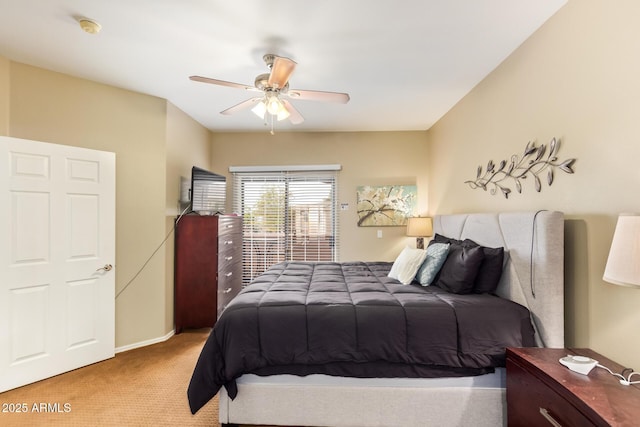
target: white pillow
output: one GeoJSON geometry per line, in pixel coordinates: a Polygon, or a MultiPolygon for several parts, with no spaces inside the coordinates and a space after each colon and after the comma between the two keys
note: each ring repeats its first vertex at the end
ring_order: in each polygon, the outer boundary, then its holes
{"type": "Polygon", "coordinates": [[[406,285],[411,283],[414,279],[418,270],[424,261],[427,255],[425,250],[421,249],[413,249],[407,246],[401,252],[394,262],[390,271],[388,277],[395,279],[406,285]]]}

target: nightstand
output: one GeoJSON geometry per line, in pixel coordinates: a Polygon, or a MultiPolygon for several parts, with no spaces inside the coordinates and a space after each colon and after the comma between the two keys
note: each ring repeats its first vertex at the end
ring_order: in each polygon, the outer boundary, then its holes
{"type": "Polygon", "coordinates": [[[586,376],[572,371],[559,363],[559,359],[569,354],[591,357],[614,372],[620,373],[624,367],[589,349],[511,348],[507,348],[507,414],[509,426],[633,426],[640,425],[640,388],[635,385],[625,386],[620,384],[618,379],[602,368],[596,367],[586,376]]]}

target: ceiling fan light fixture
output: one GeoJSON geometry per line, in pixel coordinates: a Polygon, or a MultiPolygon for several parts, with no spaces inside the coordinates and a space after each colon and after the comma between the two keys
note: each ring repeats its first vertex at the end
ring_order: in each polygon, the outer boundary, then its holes
{"type": "Polygon", "coordinates": [[[256,104],[251,110],[253,113],[263,120],[264,120],[265,114],[267,111],[267,107],[264,100],[262,100],[256,104]]]}
{"type": "Polygon", "coordinates": [[[275,117],[279,121],[286,119],[290,116],[290,113],[279,98],[275,95],[270,95],[259,101],[251,110],[255,115],[264,120],[267,113],[270,115],[275,117]]]}
{"type": "Polygon", "coordinates": [[[280,121],[281,121],[288,118],[290,115],[289,111],[283,106],[281,110],[277,113],[277,120],[280,121]]]}
{"type": "Polygon", "coordinates": [[[270,95],[272,96],[268,96],[266,101],[267,107],[266,107],[268,112],[273,115],[278,115],[284,108],[283,104],[277,96],[278,95],[270,95]]]}

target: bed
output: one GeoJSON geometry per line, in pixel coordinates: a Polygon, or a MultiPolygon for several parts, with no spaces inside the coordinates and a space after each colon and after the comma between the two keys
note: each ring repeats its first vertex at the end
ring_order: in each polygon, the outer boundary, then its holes
{"type": "Polygon", "coordinates": [[[392,263],[283,263],[275,266],[239,294],[221,316],[204,347],[190,383],[188,395],[191,408],[194,413],[215,394],[219,394],[219,420],[222,425],[241,424],[319,426],[415,426],[506,425],[504,348],[510,346],[564,347],[563,254],[564,218],[561,212],[539,211],[514,213],[441,215],[434,218],[434,230],[438,235],[458,242],[470,241],[484,249],[503,248],[502,271],[494,293],[453,295],[437,286],[404,285],[387,276],[392,263]],[[489,332],[473,328],[489,317],[497,317],[489,332]],[[477,300],[493,314],[476,314],[477,300]],[[454,330],[454,339],[445,338],[444,330],[454,330]],[[364,329],[373,323],[373,331],[364,329]]]}

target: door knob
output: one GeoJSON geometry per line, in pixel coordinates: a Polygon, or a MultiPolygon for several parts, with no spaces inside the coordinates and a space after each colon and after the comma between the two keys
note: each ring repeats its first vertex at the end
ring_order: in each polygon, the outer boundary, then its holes
{"type": "Polygon", "coordinates": [[[102,267],[97,269],[96,272],[101,270],[105,271],[109,272],[108,271],[112,270],[113,266],[110,264],[106,264],[102,267]]]}

